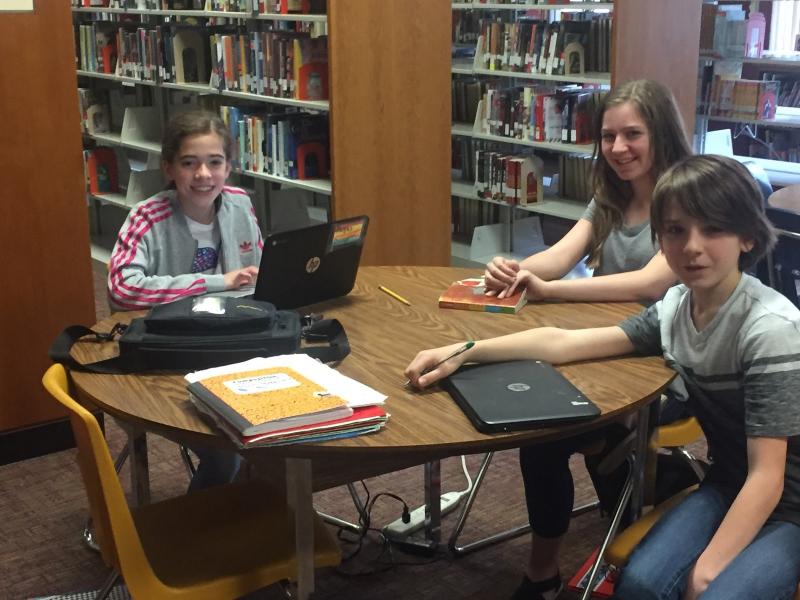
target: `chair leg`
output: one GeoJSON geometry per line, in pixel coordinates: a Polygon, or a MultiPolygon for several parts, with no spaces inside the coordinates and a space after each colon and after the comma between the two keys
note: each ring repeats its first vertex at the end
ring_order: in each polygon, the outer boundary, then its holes
{"type": "MultiPolygon", "coordinates": [[[[85,544],[91,549],[95,551],[100,551],[99,545],[96,540],[92,528],[92,518],[89,516],[84,527],[82,534],[82,538],[85,544]]],[[[129,456],[129,447],[127,443],[122,448],[115,461],[114,467],[117,474],[118,474],[129,456]]]]}
{"type": "MultiPolygon", "coordinates": [[[[472,488],[460,512],[454,529],[449,539],[448,545],[450,552],[456,556],[462,556],[482,548],[515,538],[530,531],[530,524],[521,525],[463,545],[457,545],[457,541],[463,529],[470,511],[493,458],[495,452],[487,452],[481,463],[472,488]]],[[[577,516],[599,507],[599,501],[594,501],[573,509],[572,516],[577,516]]]]}
{"type": "Polygon", "coordinates": [[[633,490],[636,477],[634,469],[634,460],[632,456],[628,456],[627,461],[629,466],[628,475],[625,482],[610,525],[605,537],[598,551],[583,592],[580,600],[588,600],[591,595],[594,582],[602,562],[606,548],[615,535],[633,490]]]}
{"type": "Polygon", "coordinates": [[[685,447],[671,448],[671,452],[679,456],[686,461],[700,481],[704,478],[705,472],[701,462],[689,451],[685,447]]]}
{"type": "MultiPolygon", "coordinates": [[[[363,532],[363,526],[359,525],[319,511],[316,512],[324,521],[333,525],[347,530],[359,535],[363,532]]],[[[353,483],[348,483],[347,487],[362,523],[366,523],[366,509],[353,483]]]]}
{"type": "Polygon", "coordinates": [[[94,600],[104,600],[109,594],[118,580],[120,579],[120,573],[114,569],[110,574],[102,586],[96,593],[94,600]]]}
{"type": "Polygon", "coordinates": [[[186,446],[180,445],[180,454],[187,469],[190,479],[194,476],[196,472],[196,468],[192,459],[186,446]]]}

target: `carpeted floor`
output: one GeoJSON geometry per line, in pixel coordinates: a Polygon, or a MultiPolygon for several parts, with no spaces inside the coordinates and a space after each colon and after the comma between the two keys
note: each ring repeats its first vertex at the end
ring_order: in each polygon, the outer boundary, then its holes
{"type": "MultiPolygon", "coordinates": [[[[73,449],[0,468],[0,541],[0,599],[18,600],[99,589],[108,572],[97,553],[82,545],[81,534],[87,514],[86,501],[73,449]]],[[[526,556],[527,540],[525,536],[455,559],[443,551],[433,557],[416,556],[383,548],[376,534],[370,534],[356,557],[343,563],[339,569],[318,571],[316,600],[389,598],[425,600],[453,599],[478,600],[507,598],[516,587],[526,556]]],[[[497,454],[463,533],[462,542],[523,522],[526,516],[515,450],[497,454]]],[[[149,437],[152,494],[155,501],[182,493],[189,481],[175,445],[156,436],[149,437]]],[[[570,577],[600,540],[608,523],[595,511],[575,519],[565,541],[561,567],[564,578],[570,577]]],[[[386,491],[400,495],[412,509],[422,503],[422,467],[418,467],[366,480],[371,495],[386,491]]],[[[314,501],[317,509],[354,521],[355,509],[344,487],[318,493],[314,501]]],[[[459,458],[446,459],[442,466],[442,491],[462,490],[466,485],[459,458]]],[[[376,502],[372,515],[373,525],[380,527],[400,517],[400,505],[385,496],[376,502]]],[[[576,483],[576,504],[593,499],[593,492],[581,460],[575,457],[573,464],[576,483]]],[[[108,313],[103,293],[104,270],[98,265],[95,275],[98,301],[98,317],[108,313]]],[[[124,434],[108,419],[107,434],[112,454],[122,446],[124,434]]],[[[252,598],[275,600],[284,597],[277,585],[252,598]]],[[[455,512],[444,518],[443,536],[446,541],[455,520],[455,512]]],[[[470,471],[475,474],[480,456],[468,457],[470,471]]],[[[343,542],[343,554],[348,555],[355,547],[343,542]]],[[[122,470],[122,482],[128,486],[127,470],[122,470]]],[[[569,600],[578,596],[567,593],[562,597],[569,600]]]]}

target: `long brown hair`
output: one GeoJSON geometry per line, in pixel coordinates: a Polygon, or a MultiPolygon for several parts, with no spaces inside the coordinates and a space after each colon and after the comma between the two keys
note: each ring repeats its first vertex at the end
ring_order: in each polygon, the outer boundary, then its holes
{"type": "Polygon", "coordinates": [[[657,81],[641,79],[626,82],[615,87],[602,100],[594,122],[594,163],[592,177],[596,210],[593,221],[592,234],[588,255],[588,266],[596,267],[599,263],[603,244],[613,229],[621,227],[624,221],[624,214],[633,196],[633,190],[630,182],[622,180],[604,158],[601,148],[603,117],[608,109],[630,102],[646,125],[649,136],[653,161],[652,171],[654,180],[658,180],[661,174],[678,161],[692,154],[685,132],[684,126],[673,95],[667,87],[657,81]]]}

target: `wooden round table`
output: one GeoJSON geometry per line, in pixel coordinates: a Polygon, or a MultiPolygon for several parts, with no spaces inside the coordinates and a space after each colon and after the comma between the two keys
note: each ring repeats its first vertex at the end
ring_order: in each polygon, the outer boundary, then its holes
{"type": "MultiPolygon", "coordinates": [[[[455,280],[477,275],[476,270],[445,267],[361,267],[355,287],[348,296],[314,305],[306,309],[342,321],[353,352],[337,367],[343,373],[387,395],[387,410],[392,414],[385,429],[379,433],[330,442],[247,449],[243,452],[250,461],[269,464],[271,472],[285,478],[298,514],[298,548],[303,566],[300,571],[301,589],[313,589],[313,569],[303,548],[309,548],[308,521],[301,516],[311,514],[311,491],[455,455],[516,447],[594,429],[638,410],[660,395],[673,376],[661,357],[627,357],[558,366],[559,370],[603,411],[599,418],[580,424],[504,434],[484,434],[477,432],[448,394],[437,387],[420,392],[405,388],[403,370],[419,350],[466,340],[493,337],[537,326],[553,326],[571,329],[614,325],[642,308],[632,303],[531,303],[514,315],[437,308],[439,293],[455,280]],[[410,301],[410,307],[378,289],[381,284],[410,301]]],[[[138,431],[152,431],[184,445],[202,444],[233,447],[230,441],[207,426],[189,401],[182,374],[99,375],[73,371],[72,376],[78,395],[138,431]]],[[[80,362],[90,362],[116,354],[115,344],[78,343],[72,353],[80,362]]],[[[115,322],[131,318],[132,314],[117,314],[99,323],[96,329],[108,331],[115,322]]]]}

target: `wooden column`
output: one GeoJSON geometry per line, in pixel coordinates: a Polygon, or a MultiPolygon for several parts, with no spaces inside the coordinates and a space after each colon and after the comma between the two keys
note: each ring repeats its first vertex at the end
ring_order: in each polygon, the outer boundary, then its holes
{"type": "Polygon", "coordinates": [[[71,11],[67,0],[35,0],[33,13],[0,13],[0,107],[3,131],[0,151],[3,167],[3,191],[0,239],[4,284],[0,296],[0,463],[57,448],[60,443],[53,431],[35,430],[37,426],[62,420],[60,431],[67,431],[60,412],[41,386],[41,376],[49,364],[47,350],[56,333],[66,325],[80,323],[91,325],[95,318],[86,205],[85,201],[71,11]],[[25,448],[26,440],[39,447],[25,448]]]}
{"type": "Polygon", "coordinates": [[[335,0],[328,4],[331,117],[331,151],[334,218],[364,214],[370,217],[370,227],[362,263],[372,265],[448,265],[450,258],[450,87],[451,5],[445,0],[335,0]]]}
{"type": "Polygon", "coordinates": [[[612,86],[628,80],[643,78],[654,79],[668,86],[675,96],[691,142],[695,122],[701,5],[701,0],[615,0],[613,16],[614,35],[612,39],[612,86]]]}

